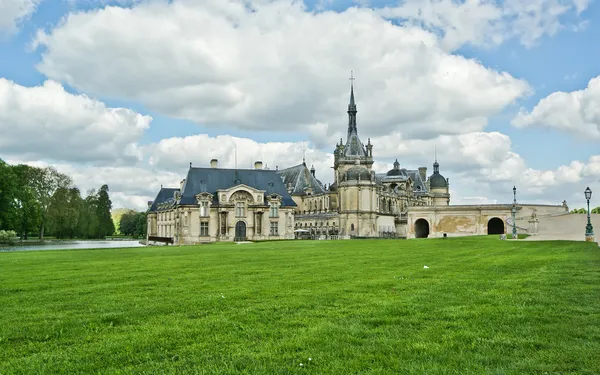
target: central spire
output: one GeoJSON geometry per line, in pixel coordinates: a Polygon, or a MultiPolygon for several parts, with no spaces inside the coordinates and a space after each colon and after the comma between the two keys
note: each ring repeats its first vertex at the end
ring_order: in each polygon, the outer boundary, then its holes
{"type": "Polygon", "coordinates": [[[353,82],[355,79],[353,75],[353,71],[351,71],[351,78],[350,76],[351,85],[350,102],[348,106],[349,123],[348,124],[348,139],[351,134],[357,134],[357,130],[356,117],[357,110],[355,102],[353,87],[353,82]]]}

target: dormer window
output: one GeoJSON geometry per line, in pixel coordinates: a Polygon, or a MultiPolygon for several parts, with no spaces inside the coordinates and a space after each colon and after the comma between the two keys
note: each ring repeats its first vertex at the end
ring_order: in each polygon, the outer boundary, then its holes
{"type": "Polygon", "coordinates": [[[209,202],[205,200],[199,202],[200,206],[200,215],[198,216],[205,217],[209,216],[209,202]]]}
{"type": "Polygon", "coordinates": [[[270,216],[271,218],[275,218],[279,216],[278,213],[278,203],[276,202],[270,202],[270,216]]]}

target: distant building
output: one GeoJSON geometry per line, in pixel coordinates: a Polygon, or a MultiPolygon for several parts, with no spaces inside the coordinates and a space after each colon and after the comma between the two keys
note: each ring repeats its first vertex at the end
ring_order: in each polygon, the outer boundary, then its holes
{"type": "Polygon", "coordinates": [[[187,176],[181,183],[180,188],[162,188],[148,211],[148,237],[172,238],[174,243],[190,243],[224,241],[236,241],[270,239],[294,239],[294,218],[293,214],[296,204],[287,191],[276,171],[257,169],[253,170],[223,169],[217,167],[218,160],[212,159],[210,168],[198,168],[190,166],[187,176]]]}
{"type": "MultiPolygon", "coordinates": [[[[411,170],[402,168],[397,159],[388,173],[376,174],[373,170],[373,147],[369,138],[366,145],[359,139],[357,125],[357,108],[352,85],[348,110],[348,126],[346,142],[340,141],[334,149],[334,182],[327,187],[316,178],[314,166],[309,169],[304,160],[301,164],[280,170],[266,170],[258,160],[254,169],[222,169],[217,167],[218,160],[212,159],[210,168],[196,168],[191,166],[186,177],[179,188],[162,188],[150,206],[148,214],[148,237],[169,238],[175,243],[187,243],[273,239],[289,239],[297,237],[325,238],[378,237],[417,237],[495,233],[506,233],[508,220],[511,214],[511,205],[478,205],[450,206],[449,180],[440,173],[438,160],[433,161],[433,174],[427,176],[426,166],[411,170]]],[[[541,207],[550,214],[563,212],[565,208],[560,205],[541,207]]],[[[525,207],[520,204],[519,213],[525,207]]]]}

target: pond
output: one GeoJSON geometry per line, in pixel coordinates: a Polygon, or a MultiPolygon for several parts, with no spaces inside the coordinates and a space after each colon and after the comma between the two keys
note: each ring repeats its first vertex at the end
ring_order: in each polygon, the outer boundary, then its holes
{"type": "Polygon", "coordinates": [[[93,249],[116,248],[122,248],[141,247],[146,246],[141,244],[136,240],[121,240],[117,241],[111,240],[91,240],[87,241],[81,240],[73,240],[69,241],[48,241],[43,244],[20,245],[14,246],[0,246],[0,252],[25,251],[54,250],[79,249],[93,249]]]}

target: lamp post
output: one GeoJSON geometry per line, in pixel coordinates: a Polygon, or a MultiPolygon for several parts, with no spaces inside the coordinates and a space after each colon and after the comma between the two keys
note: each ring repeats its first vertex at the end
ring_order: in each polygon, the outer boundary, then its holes
{"type": "Polygon", "coordinates": [[[590,218],[590,201],[592,193],[591,189],[588,186],[585,191],[584,190],[586,201],[587,199],[587,222],[585,236],[585,240],[591,242],[595,241],[594,240],[593,226],[592,226],[590,218]]]}
{"type": "Polygon", "coordinates": [[[513,186],[513,195],[514,197],[512,209],[512,220],[513,224],[512,233],[512,238],[517,240],[518,236],[516,226],[516,204],[517,206],[516,197],[516,188],[517,187],[513,186]]]}

